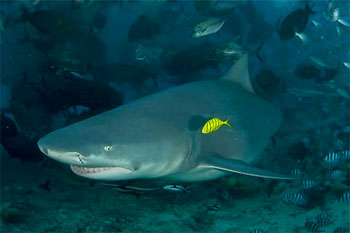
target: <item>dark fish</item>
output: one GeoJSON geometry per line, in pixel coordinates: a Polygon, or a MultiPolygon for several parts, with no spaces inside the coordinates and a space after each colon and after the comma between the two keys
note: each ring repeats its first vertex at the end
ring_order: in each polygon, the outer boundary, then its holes
{"type": "Polygon", "coordinates": [[[280,88],[280,80],[271,70],[267,69],[263,69],[252,79],[252,83],[255,91],[257,94],[262,96],[265,98],[270,99],[278,94],[278,92],[280,88]]]}
{"type": "Polygon", "coordinates": [[[314,65],[306,64],[303,63],[299,65],[298,66],[295,71],[295,74],[299,77],[303,79],[320,79],[320,78],[322,75],[322,70],[314,65]]]}
{"type": "Polygon", "coordinates": [[[317,224],[318,223],[316,223],[312,221],[307,220],[304,225],[306,229],[310,232],[315,233],[319,232],[323,232],[317,224]]]}
{"type": "Polygon", "coordinates": [[[216,57],[217,52],[213,43],[205,42],[198,45],[194,46],[178,51],[173,54],[166,55],[165,59],[163,60],[163,64],[170,75],[185,75],[194,74],[206,68],[216,68],[219,63],[216,57]]]}
{"type": "Polygon", "coordinates": [[[39,31],[47,35],[52,39],[57,40],[62,40],[62,38],[69,37],[71,38],[80,34],[82,26],[77,23],[69,16],[62,12],[53,10],[42,10],[38,11],[30,12],[22,5],[22,17],[16,22],[29,22],[39,31]]]}
{"type": "Polygon", "coordinates": [[[287,40],[291,39],[296,36],[296,33],[301,33],[305,28],[310,14],[314,14],[315,12],[311,10],[311,9],[306,3],[305,9],[298,9],[292,12],[288,15],[286,17],[282,22],[280,28],[279,33],[281,41],[282,40],[287,40]]]}
{"type": "Polygon", "coordinates": [[[297,192],[295,193],[288,193],[284,194],[284,195],[282,199],[284,203],[288,204],[292,204],[300,206],[304,206],[307,205],[307,200],[303,193],[297,192]]]}
{"type": "Polygon", "coordinates": [[[48,191],[50,191],[50,185],[49,187],[50,183],[50,180],[48,180],[44,183],[39,185],[39,187],[48,191]]]}

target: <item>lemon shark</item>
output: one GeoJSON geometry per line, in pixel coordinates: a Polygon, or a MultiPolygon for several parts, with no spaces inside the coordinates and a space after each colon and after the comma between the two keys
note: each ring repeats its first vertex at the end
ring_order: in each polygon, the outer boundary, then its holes
{"type": "Polygon", "coordinates": [[[280,122],[280,113],[274,106],[263,99],[255,95],[250,80],[248,68],[248,54],[244,54],[221,79],[195,82],[172,88],[137,100],[133,102],[100,114],[48,134],[38,141],[38,145],[41,151],[48,156],[63,163],[69,164],[74,173],[87,178],[105,180],[121,180],[162,178],[180,181],[199,181],[215,179],[231,173],[238,173],[253,176],[280,179],[290,179],[290,176],[283,175],[253,167],[249,163],[256,159],[265,147],[271,135],[278,129],[280,122]],[[232,127],[222,126],[219,130],[209,134],[202,134],[201,129],[208,120],[215,117],[222,119],[229,119],[232,127]]]}

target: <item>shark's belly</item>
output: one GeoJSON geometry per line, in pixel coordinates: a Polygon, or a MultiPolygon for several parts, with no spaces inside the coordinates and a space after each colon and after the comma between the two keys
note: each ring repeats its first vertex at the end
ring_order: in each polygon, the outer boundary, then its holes
{"type": "Polygon", "coordinates": [[[223,171],[211,168],[197,167],[187,171],[170,175],[163,177],[166,179],[180,181],[188,182],[203,181],[211,180],[219,178],[228,174],[230,173],[223,171]]]}

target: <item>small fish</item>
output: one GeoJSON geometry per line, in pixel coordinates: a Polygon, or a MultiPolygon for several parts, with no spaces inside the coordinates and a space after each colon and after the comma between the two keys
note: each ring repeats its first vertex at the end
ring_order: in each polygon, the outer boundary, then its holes
{"type": "Polygon", "coordinates": [[[295,35],[296,36],[301,40],[304,45],[307,41],[308,40],[305,34],[296,32],[295,35]]]}
{"type": "Polygon", "coordinates": [[[312,24],[317,28],[319,28],[321,26],[320,23],[316,22],[318,21],[312,20],[312,24]]]}
{"type": "Polygon", "coordinates": [[[338,152],[339,153],[342,160],[349,160],[350,158],[350,150],[346,150],[338,152]]]}
{"type": "Polygon", "coordinates": [[[217,204],[213,204],[215,205],[207,205],[206,207],[206,211],[215,211],[215,212],[222,209],[221,208],[218,204],[217,204]]]}
{"type": "Polygon", "coordinates": [[[302,171],[299,169],[294,169],[290,171],[290,176],[297,177],[303,176],[302,175],[302,171]]]}
{"type": "Polygon", "coordinates": [[[328,67],[328,65],[324,63],[321,59],[316,57],[310,56],[309,59],[315,64],[321,67],[328,67]]]}
{"type": "Polygon", "coordinates": [[[216,33],[217,32],[222,28],[225,22],[217,18],[210,18],[196,25],[194,29],[193,38],[198,38],[204,36],[205,36],[216,33]]]}
{"type": "Polygon", "coordinates": [[[313,180],[309,179],[305,179],[303,180],[302,181],[302,187],[306,189],[309,189],[315,186],[315,182],[313,180]]]}
{"type": "Polygon", "coordinates": [[[350,203],[350,192],[349,191],[345,191],[347,192],[344,192],[342,196],[340,197],[340,201],[344,203],[350,203]]]}
{"type": "Polygon", "coordinates": [[[331,152],[327,154],[326,155],[324,159],[325,162],[330,163],[334,163],[339,162],[341,158],[339,154],[335,152],[331,152]]]}
{"type": "Polygon", "coordinates": [[[343,177],[344,176],[344,172],[338,169],[334,170],[333,170],[329,172],[330,177],[334,179],[338,179],[343,177]]]}
{"type": "Polygon", "coordinates": [[[231,123],[230,125],[229,121],[231,118],[231,117],[226,120],[227,121],[222,121],[221,119],[217,118],[213,118],[207,121],[203,127],[202,129],[202,133],[204,134],[208,134],[213,132],[219,130],[222,125],[228,125],[226,126],[231,127],[231,123]]]}
{"type": "Polygon", "coordinates": [[[304,225],[306,229],[310,232],[315,233],[322,232],[322,231],[316,223],[312,221],[306,221],[304,225]]]}
{"type": "Polygon", "coordinates": [[[333,233],[349,233],[350,231],[349,227],[336,227],[338,228],[334,229],[333,233]]]}
{"type": "Polygon", "coordinates": [[[332,22],[334,22],[338,21],[339,17],[339,8],[337,8],[333,11],[332,16],[332,20],[331,18],[332,22]]]}
{"type": "Polygon", "coordinates": [[[338,19],[337,22],[342,25],[348,27],[350,27],[350,23],[342,19],[338,19]]]}
{"type": "Polygon", "coordinates": [[[322,213],[316,216],[316,218],[317,226],[320,227],[325,227],[329,226],[332,222],[332,220],[329,214],[325,213],[322,213]]]}
{"type": "Polygon", "coordinates": [[[350,62],[343,62],[343,65],[349,69],[350,69],[350,62]]]}
{"type": "Polygon", "coordinates": [[[336,22],[344,26],[349,27],[350,27],[350,23],[341,18],[340,17],[339,8],[337,8],[333,11],[331,21],[334,22],[336,22]]]}
{"type": "Polygon", "coordinates": [[[284,195],[282,199],[284,203],[288,204],[292,204],[300,206],[305,206],[307,204],[307,200],[305,196],[301,193],[299,192],[295,192],[297,193],[288,193],[284,194],[284,195]]]}
{"type": "Polygon", "coordinates": [[[167,185],[162,188],[163,189],[169,191],[176,192],[187,193],[189,192],[189,188],[178,185],[167,185]]]}

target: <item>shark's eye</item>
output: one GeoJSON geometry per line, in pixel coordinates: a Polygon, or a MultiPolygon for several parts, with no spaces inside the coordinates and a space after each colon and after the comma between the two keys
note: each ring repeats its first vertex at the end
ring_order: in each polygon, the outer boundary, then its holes
{"type": "Polygon", "coordinates": [[[112,150],[112,146],[104,146],[104,150],[107,151],[111,151],[112,150]]]}

